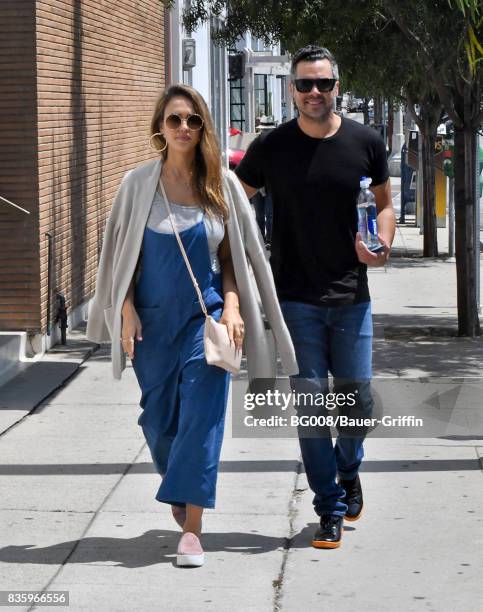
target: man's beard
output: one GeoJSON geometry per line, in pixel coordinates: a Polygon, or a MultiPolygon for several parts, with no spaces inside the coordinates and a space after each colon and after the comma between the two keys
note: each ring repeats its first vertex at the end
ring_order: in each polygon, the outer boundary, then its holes
{"type": "Polygon", "coordinates": [[[332,111],[332,102],[329,103],[323,100],[322,107],[319,112],[321,113],[316,116],[310,114],[305,111],[302,104],[302,108],[299,108],[299,111],[306,119],[315,123],[322,123],[327,120],[330,115],[332,111]]]}

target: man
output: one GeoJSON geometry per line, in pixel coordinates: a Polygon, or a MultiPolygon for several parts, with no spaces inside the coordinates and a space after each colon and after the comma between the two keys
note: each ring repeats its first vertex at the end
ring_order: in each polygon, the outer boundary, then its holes
{"type": "MultiPolygon", "coordinates": [[[[250,198],[262,187],[268,188],[273,200],[273,218],[271,264],[283,313],[294,342],[300,374],[291,384],[317,382],[326,390],[328,374],[332,374],[336,388],[355,390],[359,414],[370,417],[372,408],[370,388],[372,339],[372,322],[366,266],[383,266],[387,260],[394,235],[395,223],[385,145],[377,132],[356,122],[336,115],[333,110],[339,87],[337,63],[328,49],[310,45],[300,50],[293,56],[290,89],[299,113],[298,117],[257,138],[251,145],[236,172],[250,198]],[[357,215],[356,204],[361,176],[371,177],[378,212],[377,219],[380,240],[385,249],[378,253],[369,252],[357,231],[357,215]]],[[[300,446],[309,484],[315,495],[313,503],[321,522],[311,542],[316,548],[335,548],[340,545],[344,518],[355,521],[361,515],[363,503],[362,492],[358,471],[363,457],[363,437],[338,437],[334,447],[330,435],[305,436],[299,427],[300,446]]]]}

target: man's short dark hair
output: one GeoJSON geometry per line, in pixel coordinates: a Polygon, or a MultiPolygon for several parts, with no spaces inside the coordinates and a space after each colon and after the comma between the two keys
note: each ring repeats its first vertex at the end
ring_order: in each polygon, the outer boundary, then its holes
{"type": "Polygon", "coordinates": [[[296,69],[299,62],[303,61],[307,61],[311,62],[326,59],[330,62],[333,74],[333,78],[339,79],[338,67],[335,59],[332,53],[326,48],[313,45],[309,45],[298,50],[293,56],[291,66],[291,77],[293,81],[296,76],[296,69]]]}

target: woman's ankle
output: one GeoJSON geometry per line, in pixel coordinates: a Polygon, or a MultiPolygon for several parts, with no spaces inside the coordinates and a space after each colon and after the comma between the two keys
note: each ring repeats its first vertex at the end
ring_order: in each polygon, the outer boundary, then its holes
{"type": "Polygon", "coordinates": [[[186,521],[184,526],[183,527],[183,533],[192,533],[196,535],[199,539],[201,535],[201,524],[197,526],[195,525],[191,525],[186,521]]]}

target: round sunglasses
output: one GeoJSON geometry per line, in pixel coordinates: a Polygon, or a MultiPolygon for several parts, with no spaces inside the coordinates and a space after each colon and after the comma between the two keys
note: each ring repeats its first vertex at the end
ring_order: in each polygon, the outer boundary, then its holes
{"type": "Polygon", "coordinates": [[[187,126],[189,130],[194,131],[199,131],[203,126],[204,122],[201,116],[197,114],[193,114],[189,115],[185,118],[183,118],[177,114],[170,114],[165,120],[165,124],[167,128],[171,130],[175,130],[179,129],[185,120],[187,126]]]}
{"type": "Polygon", "coordinates": [[[314,84],[319,92],[323,93],[332,91],[338,79],[332,78],[320,78],[316,79],[302,78],[299,79],[295,79],[294,83],[296,88],[299,93],[308,93],[312,91],[314,84]]]}

